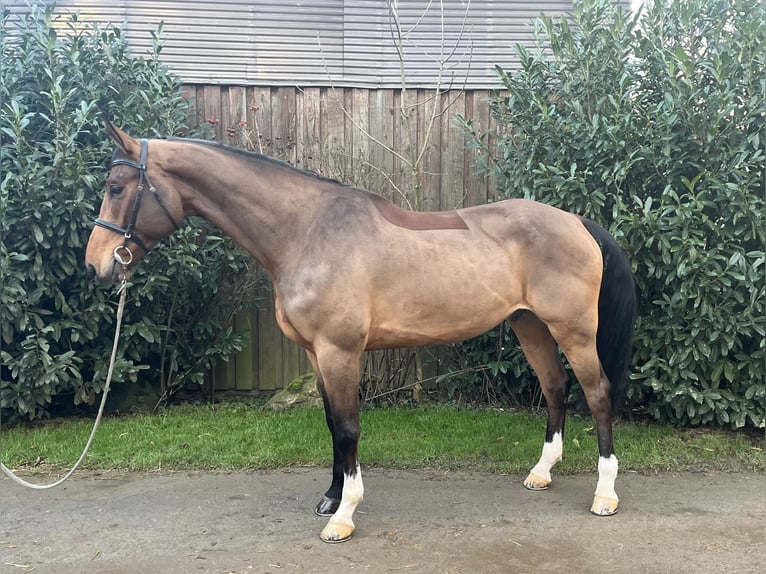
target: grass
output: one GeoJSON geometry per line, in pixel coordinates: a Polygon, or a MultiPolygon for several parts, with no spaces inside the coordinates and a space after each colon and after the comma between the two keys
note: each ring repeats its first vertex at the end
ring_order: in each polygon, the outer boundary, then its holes
{"type": "MultiPolygon", "coordinates": [[[[213,405],[187,405],[170,408],[159,414],[105,418],[83,468],[153,471],[190,469],[203,470],[263,469],[304,465],[330,465],[331,447],[321,408],[300,408],[279,413],[264,411],[242,402],[213,405]]],[[[538,459],[545,431],[545,417],[530,413],[433,406],[428,407],[371,409],[362,412],[361,464],[394,468],[430,468],[475,470],[484,472],[518,474],[526,473],[538,459]]],[[[744,434],[717,430],[680,430],[669,426],[622,422],[615,426],[615,447],[622,471],[650,472],[692,470],[713,470],[739,472],[764,470],[763,441],[744,434]]],[[[72,464],[79,455],[92,426],[92,420],[62,420],[31,427],[4,428],[0,433],[0,458],[9,467],[60,471],[72,464]]],[[[598,461],[595,431],[591,418],[568,417],[563,460],[556,467],[558,473],[594,472],[598,461]]]]}

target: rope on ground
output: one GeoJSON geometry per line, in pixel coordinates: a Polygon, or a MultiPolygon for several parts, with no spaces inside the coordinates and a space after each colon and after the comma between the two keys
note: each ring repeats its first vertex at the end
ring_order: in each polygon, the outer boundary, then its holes
{"type": "Polygon", "coordinates": [[[90,435],[82,453],[72,468],[60,479],[52,483],[43,485],[31,483],[17,476],[0,461],[0,470],[17,483],[25,487],[36,490],[45,490],[53,488],[60,485],[68,479],[76,470],[85,458],[94,440],[98,428],[100,424],[105,407],[116,359],[121,326],[127,290],[127,282],[124,278],[120,288],[120,298],[117,311],[115,332],[114,339],[107,376],[100,405],[94,425],[90,435]]]}

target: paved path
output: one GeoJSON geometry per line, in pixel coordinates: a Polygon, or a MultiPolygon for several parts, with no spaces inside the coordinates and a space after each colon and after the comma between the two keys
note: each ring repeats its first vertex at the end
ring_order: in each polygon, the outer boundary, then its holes
{"type": "Polygon", "coordinates": [[[369,469],[364,473],[366,496],[356,515],[357,531],[352,540],[335,546],[322,543],[317,536],[325,522],[311,513],[329,478],[328,470],[294,469],[285,471],[221,474],[185,473],[156,474],[134,473],[83,474],[51,492],[28,491],[4,479],[0,480],[0,573],[121,574],[341,572],[453,574],[528,572],[543,573],[761,573],[766,563],[766,485],[763,474],[742,475],[681,473],[646,476],[622,473],[616,484],[623,503],[616,517],[595,517],[587,513],[596,476],[555,477],[550,491],[527,492],[518,476],[369,469]]]}

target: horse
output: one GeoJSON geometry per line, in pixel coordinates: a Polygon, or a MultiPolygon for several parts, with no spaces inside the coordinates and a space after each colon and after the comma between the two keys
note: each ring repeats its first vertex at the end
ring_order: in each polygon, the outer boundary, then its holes
{"type": "Polygon", "coordinates": [[[85,266],[94,279],[107,287],[127,273],[152,247],[178,229],[186,216],[201,216],[222,230],[263,265],[272,280],[276,319],[284,335],[304,349],[315,372],[333,445],[332,481],[314,512],[329,519],[319,535],[326,542],[348,541],[355,529],[353,515],[365,492],[357,453],[360,430],[359,370],[362,353],[367,350],[454,343],[477,336],[507,320],[538,379],[547,403],[547,428],[540,458],[522,484],[529,490],[545,490],[551,483],[551,469],[562,457],[566,402],[571,382],[560,357],[563,352],[582,389],[598,431],[598,479],[590,511],[603,517],[617,512],[619,500],[614,488],[619,466],[612,440],[612,415],[629,369],[636,301],[630,262],[613,238],[601,227],[582,217],[531,200],[512,199],[450,211],[416,212],[402,209],[380,196],[297,168],[276,159],[213,142],[183,138],[135,139],[106,119],[105,128],[115,145],[100,211],[86,246],[85,266]]]}

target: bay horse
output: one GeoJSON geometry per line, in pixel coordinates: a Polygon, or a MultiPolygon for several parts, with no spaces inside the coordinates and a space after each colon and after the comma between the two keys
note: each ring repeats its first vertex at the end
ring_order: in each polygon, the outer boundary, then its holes
{"type": "Polygon", "coordinates": [[[551,469],[562,456],[565,408],[570,382],[558,351],[563,352],[580,384],[598,430],[598,479],[591,510],[596,515],[613,515],[619,507],[614,485],[619,467],[612,443],[612,400],[619,395],[629,366],[636,301],[630,262],[607,231],[581,217],[529,200],[515,199],[445,212],[412,212],[401,209],[379,196],[296,168],[275,159],[212,142],[177,138],[137,140],[106,120],[106,130],[116,144],[100,210],[85,253],[86,268],[101,284],[112,284],[189,216],[204,216],[263,264],[272,279],[277,322],[286,336],[305,349],[318,380],[333,447],[332,482],[314,512],[330,517],[320,536],[326,543],[348,540],[354,531],[353,514],[364,493],[357,453],[360,430],[359,370],[361,354],[367,350],[458,342],[479,335],[507,319],[538,379],[547,402],[547,429],[541,457],[522,484],[530,490],[543,490],[551,484],[551,469]]]}

